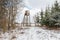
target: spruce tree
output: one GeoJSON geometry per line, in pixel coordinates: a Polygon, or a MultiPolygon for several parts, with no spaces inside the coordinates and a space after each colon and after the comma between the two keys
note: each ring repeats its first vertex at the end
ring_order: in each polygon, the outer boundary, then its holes
{"type": "Polygon", "coordinates": [[[41,16],[41,21],[43,18],[43,10],[42,9],[40,14],[41,16]]]}
{"type": "Polygon", "coordinates": [[[59,11],[59,4],[56,0],[54,4],[54,9],[55,11],[59,11]]]}
{"type": "Polygon", "coordinates": [[[41,19],[40,18],[41,21],[40,22],[42,27],[44,23],[44,16],[43,11],[42,9],[40,13],[41,19]]]}
{"type": "Polygon", "coordinates": [[[59,4],[56,0],[53,7],[52,5],[50,17],[50,21],[49,22],[51,23],[48,23],[52,26],[54,26],[60,23],[57,21],[60,20],[60,16],[58,15],[60,15],[60,11],[59,4]]]}

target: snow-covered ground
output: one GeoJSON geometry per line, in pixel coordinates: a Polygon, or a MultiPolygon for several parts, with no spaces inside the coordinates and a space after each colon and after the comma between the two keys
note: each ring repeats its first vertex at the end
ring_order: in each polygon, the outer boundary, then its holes
{"type": "Polygon", "coordinates": [[[38,27],[26,27],[22,29],[20,28],[16,28],[16,29],[5,33],[0,35],[0,40],[60,40],[60,31],[48,30],[38,27]]]}

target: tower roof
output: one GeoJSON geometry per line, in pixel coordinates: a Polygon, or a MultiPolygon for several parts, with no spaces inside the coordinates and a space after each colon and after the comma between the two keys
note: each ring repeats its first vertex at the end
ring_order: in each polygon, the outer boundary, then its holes
{"type": "Polygon", "coordinates": [[[29,16],[30,14],[29,10],[26,10],[25,12],[25,16],[29,16]]]}

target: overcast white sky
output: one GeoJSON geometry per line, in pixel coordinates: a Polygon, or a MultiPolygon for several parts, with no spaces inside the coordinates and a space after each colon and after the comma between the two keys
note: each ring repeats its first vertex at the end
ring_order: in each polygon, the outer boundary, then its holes
{"type": "MultiPolygon", "coordinates": [[[[45,9],[49,4],[50,8],[52,4],[53,5],[55,3],[53,2],[57,0],[26,0],[25,0],[26,6],[27,6],[32,9],[45,9]]],[[[60,2],[60,0],[58,0],[56,1],[60,2]]]]}

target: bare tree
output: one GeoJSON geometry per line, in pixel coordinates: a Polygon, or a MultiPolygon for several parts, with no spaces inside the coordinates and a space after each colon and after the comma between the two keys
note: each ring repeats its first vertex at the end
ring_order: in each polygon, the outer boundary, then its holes
{"type": "Polygon", "coordinates": [[[0,27],[2,27],[4,32],[5,32],[5,30],[12,28],[16,27],[15,26],[15,22],[17,11],[17,5],[23,1],[21,0],[0,0],[0,27]]]}

